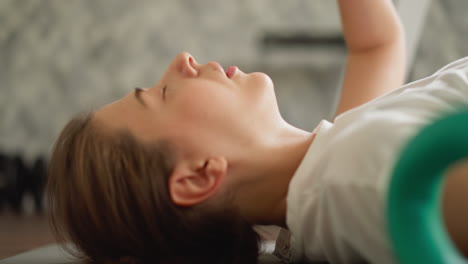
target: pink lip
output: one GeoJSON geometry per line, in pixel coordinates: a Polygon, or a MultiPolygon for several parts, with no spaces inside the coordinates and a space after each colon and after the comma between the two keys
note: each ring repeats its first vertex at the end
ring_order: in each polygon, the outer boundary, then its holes
{"type": "Polygon", "coordinates": [[[232,78],[235,74],[236,73],[238,68],[235,66],[231,66],[226,70],[226,74],[228,78],[232,78]]]}

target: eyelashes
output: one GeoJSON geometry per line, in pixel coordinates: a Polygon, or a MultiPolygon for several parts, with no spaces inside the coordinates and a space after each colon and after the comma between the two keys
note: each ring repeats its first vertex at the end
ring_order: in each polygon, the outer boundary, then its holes
{"type": "Polygon", "coordinates": [[[162,90],[162,95],[164,101],[166,97],[166,95],[167,85],[165,85],[162,90]]]}

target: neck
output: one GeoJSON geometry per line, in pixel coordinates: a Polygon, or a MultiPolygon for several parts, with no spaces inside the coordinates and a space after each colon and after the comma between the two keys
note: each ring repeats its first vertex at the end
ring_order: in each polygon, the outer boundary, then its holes
{"type": "Polygon", "coordinates": [[[286,227],[286,199],[288,191],[289,183],[307,151],[314,138],[314,134],[289,126],[269,140],[267,144],[259,148],[250,155],[239,162],[237,167],[243,168],[241,173],[239,170],[240,181],[237,190],[239,190],[236,201],[244,217],[254,224],[272,225],[271,224],[286,227]]]}

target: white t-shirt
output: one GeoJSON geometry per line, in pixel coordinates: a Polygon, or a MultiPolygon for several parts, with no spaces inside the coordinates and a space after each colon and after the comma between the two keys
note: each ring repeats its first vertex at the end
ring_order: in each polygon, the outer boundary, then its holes
{"type": "Polygon", "coordinates": [[[385,215],[387,187],[395,164],[402,148],[421,128],[442,115],[468,105],[468,57],[451,63],[431,76],[409,84],[367,103],[342,114],[335,119],[334,124],[323,120],[315,130],[316,136],[290,183],[287,199],[287,212],[286,221],[291,234],[291,261],[328,261],[332,263],[347,263],[366,262],[383,264],[395,262],[387,231],[385,215]]]}

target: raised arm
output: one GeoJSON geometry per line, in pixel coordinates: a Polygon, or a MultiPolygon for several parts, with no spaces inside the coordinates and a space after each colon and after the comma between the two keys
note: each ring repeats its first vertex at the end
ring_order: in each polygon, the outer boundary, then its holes
{"type": "Polygon", "coordinates": [[[344,34],[348,50],[348,57],[341,95],[335,116],[369,101],[401,86],[404,82],[405,68],[405,48],[403,28],[391,0],[339,0],[339,6],[344,34]]]}

